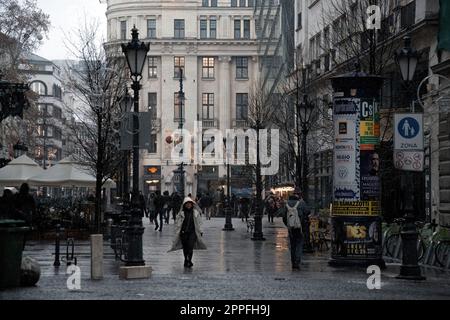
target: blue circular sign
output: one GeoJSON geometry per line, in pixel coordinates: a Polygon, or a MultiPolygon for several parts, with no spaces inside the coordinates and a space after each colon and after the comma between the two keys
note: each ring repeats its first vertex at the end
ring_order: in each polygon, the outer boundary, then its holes
{"type": "Polygon", "coordinates": [[[416,119],[409,117],[405,117],[407,118],[403,118],[399,123],[397,129],[399,133],[402,137],[406,139],[410,139],[414,138],[419,134],[420,128],[418,121],[416,119]]]}

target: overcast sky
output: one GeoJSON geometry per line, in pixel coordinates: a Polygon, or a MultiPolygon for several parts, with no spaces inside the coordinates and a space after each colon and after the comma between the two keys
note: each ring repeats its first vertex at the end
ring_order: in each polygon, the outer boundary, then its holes
{"type": "Polygon", "coordinates": [[[51,28],[48,35],[49,39],[43,39],[43,44],[36,53],[45,58],[51,60],[71,58],[64,45],[64,33],[71,33],[80,23],[85,21],[85,15],[89,20],[93,18],[97,19],[101,24],[102,36],[106,38],[106,20],[105,16],[106,8],[106,4],[100,4],[98,0],[37,0],[38,6],[46,13],[50,15],[51,28]]]}

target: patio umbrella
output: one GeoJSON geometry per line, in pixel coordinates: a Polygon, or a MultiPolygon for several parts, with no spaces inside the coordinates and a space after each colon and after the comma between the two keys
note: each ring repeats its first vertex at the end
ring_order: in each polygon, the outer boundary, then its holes
{"type": "MultiPolygon", "coordinates": [[[[85,168],[84,168],[76,162],[69,158],[66,158],[60,161],[56,165],[29,179],[29,184],[36,186],[68,187],[82,187],[95,188],[96,184],[96,178],[85,168]]],[[[103,186],[106,188],[115,188],[116,186],[114,180],[108,179],[103,186]]]]}
{"type": "Polygon", "coordinates": [[[22,156],[13,160],[6,166],[0,169],[0,185],[9,187],[14,186],[19,186],[23,183],[28,182],[29,178],[40,174],[44,171],[39,165],[26,155],[22,155],[22,156]]]}
{"type": "Polygon", "coordinates": [[[30,185],[39,186],[66,187],[95,187],[95,178],[90,174],[79,166],[73,161],[69,157],[58,162],[55,166],[51,167],[40,174],[36,175],[29,179],[30,185]]]}

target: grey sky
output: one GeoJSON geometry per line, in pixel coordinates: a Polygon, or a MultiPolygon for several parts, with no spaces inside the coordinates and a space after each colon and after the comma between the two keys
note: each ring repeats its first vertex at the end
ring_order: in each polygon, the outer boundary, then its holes
{"type": "Polygon", "coordinates": [[[92,17],[96,19],[101,23],[101,29],[104,34],[98,36],[106,37],[106,17],[105,19],[106,4],[100,4],[98,0],[37,0],[38,6],[46,13],[50,15],[51,26],[48,36],[49,39],[44,38],[43,44],[36,53],[41,56],[50,60],[71,58],[64,45],[64,33],[70,33],[81,23],[85,21],[85,15],[89,21],[92,17]]]}

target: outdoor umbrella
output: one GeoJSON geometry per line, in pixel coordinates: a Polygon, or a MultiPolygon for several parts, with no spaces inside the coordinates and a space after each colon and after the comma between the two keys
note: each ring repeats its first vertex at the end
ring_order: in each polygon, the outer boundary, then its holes
{"type": "Polygon", "coordinates": [[[87,187],[94,188],[96,180],[93,176],[76,164],[73,160],[67,158],[58,162],[55,166],[51,167],[40,174],[36,175],[29,179],[30,185],[39,186],[66,187],[87,187]]]}
{"type": "Polygon", "coordinates": [[[26,155],[22,155],[22,156],[13,160],[6,166],[0,169],[0,185],[9,187],[14,186],[19,186],[23,183],[28,182],[29,178],[40,174],[45,171],[35,162],[26,155]]]}

